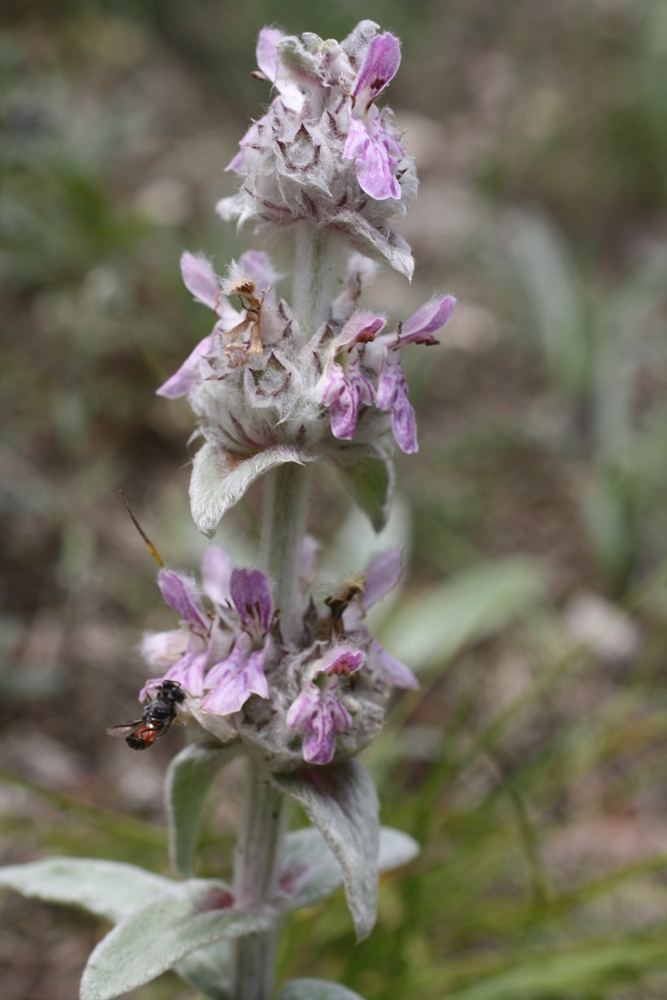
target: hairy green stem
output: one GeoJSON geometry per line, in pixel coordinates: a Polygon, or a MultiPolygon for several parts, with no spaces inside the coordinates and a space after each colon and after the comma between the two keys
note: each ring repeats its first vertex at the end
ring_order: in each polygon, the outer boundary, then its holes
{"type": "Polygon", "coordinates": [[[328,318],[331,305],[334,283],[338,275],[338,267],[340,255],[340,244],[336,236],[324,230],[318,230],[312,223],[300,222],[295,227],[295,255],[292,302],[292,311],[300,329],[302,342],[306,342],[313,337],[319,328],[328,318]]]}
{"type": "MultiPolygon", "coordinates": [[[[285,642],[298,644],[301,628],[301,600],[299,590],[299,568],[304,535],[306,530],[311,473],[310,468],[289,462],[266,475],[262,521],[262,566],[272,579],[275,604],[280,614],[280,628],[285,642]]],[[[255,910],[275,899],[283,853],[283,845],[287,823],[288,800],[274,785],[264,762],[258,757],[248,757],[246,769],[246,788],[234,867],[234,894],[237,906],[246,910],[255,910]]],[[[329,312],[335,265],[335,252],[331,240],[304,223],[299,228],[296,241],[294,292],[294,312],[304,340],[313,336],[329,312]]],[[[278,929],[241,937],[232,944],[231,1000],[268,1000],[272,993],[278,929]]]]}
{"type": "Polygon", "coordinates": [[[303,540],[306,528],[311,477],[311,467],[287,463],[270,472],[265,478],[264,510],[262,529],[262,543],[264,568],[272,580],[276,606],[279,610],[281,631],[285,639],[297,642],[301,627],[298,585],[299,569],[303,540]]]}
{"type": "MultiPolygon", "coordinates": [[[[241,826],[238,836],[235,860],[234,890],[237,906],[249,910],[256,909],[275,898],[285,837],[289,801],[272,783],[268,769],[260,758],[249,757],[246,766],[246,785],[241,826]]],[[[263,516],[264,567],[272,577],[276,605],[280,610],[281,631],[286,640],[298,640],[300,627],[300,602],[298,588],[299,561],[306,524],[310,470],[292,463],[288,463],[268,474],[263,516]]],[[[240,938],[233,944],[232,981],[232,1000],[269,1000],[273,986],[277,929],[240,938]]]]}
{"type": "MultiPolygon", "coordinates": [[[[242,820],[236,847],[234,889],[236,904],[242,910],[253,911],[276,897],[287,819],[287,799],[272,783],[267,769],[260,759],[249,757],[246,764],[246,784],[242,820]]],[[[231,994],[233,1000],[268,1000],[273,990],[277,929],[248,935],[232,943],[231,994]]]]}
{"type": "MultiPolygon", "coordinates": [[[[301,597],[299,591],[299,568],[304,535],[306,531],[311,469],[294,463],[287,463],[265,476],[262,540],[263,567],[272,580],[275,605],[279,609],[281,634],[287,642],[298,644],[301,628],[301,597]]],[[[243,812],[235,856],[234,889],[237,906],[250,911],[275,899],[281,865],[289,801],[272,782],[268,769],[260,757],[248,757],[243,812]]],[[[329,314],[337,254],[336,241],[305,223],[297,227],[293,309],[304,340],[311,338],[329,314]]],[[[238,939],[232,946],[231,1000],[269,1000],[273,987],[278,928],[238,939]]]]}

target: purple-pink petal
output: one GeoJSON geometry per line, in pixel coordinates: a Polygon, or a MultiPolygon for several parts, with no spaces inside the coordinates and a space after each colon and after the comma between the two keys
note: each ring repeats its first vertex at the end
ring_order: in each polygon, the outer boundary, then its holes
{"type": "Polygon", "coordinates": [[[226,551],[219,546],[211,545],[203,554],[201,563],[202,569],[203,588],[208,597],[216,604],[224,607],[231,601],[230,582],[232,571],[231,559],[226,551]]]}
{"type": "Polygon", "coordinates": [[[272,28],[263,28],[259,33],[256,51],[256,56],[257,64],[262,73],[272,82],[276,80],[277,64],[277,42],[284,37],[284,33],[280,29],[272,28]]]}
{"type": "Polygon", "coordinates": [[[319,402],[326,406],[331,405],[332,402],[337,399],[341,392],[346,386],[346,380],[344,371],[341,365],[330,359],[326,365],[323,373],[316,387],[316,397],[319,402]]]}
{"type": "Polygon", "coordinates": [[[193,386],[201,381],[201,361],[208,355],[213,353],[217,334],[215,329],[211,334],[199,342],[187,359],[175,373],[156,390],[156,394],[166,398],[173,399],[181,397],[187,394],[193,386]]]}
{"type": "Polygon", "coordinates": [[[305,727],[311,717],[313,712],[319,704],[320,698],[320,691],[313,683],[308,683],[290,707],[286,716],[286,722],[289,727],[300,729],[305,727]]]}
{"type": "Polygon", "coordinates": [[[199,591],[194,581],[190,578],[171,570],[161,569],[158,575],[158,584],[164,599],[180,616],[187,624],[201,627],[208,631],[209,623],[200,599],[199,591]]]}
{"type": "Polygon", "coordinates": [[[381,672],[389,682],[395,686],[403,689],[418,690],[420,686],[418,680],[410,668],[396,659],[376,640],[374,640],[372,646],[380,665],[381,672]]]}
{"type": "Polygon", "coordinates": [[[189,252],[183,252],[180,264],[183,281],[196,300],[215,311],[221,294],[217,278],[210,261],[202,255],[195,255],[189,252]]]}
{"type": "Polygon", "coordinates": [[[255,694],[263,698],[269,698],[268,684],[263,670],[267,652],[267,646],[250,654],[252,642],[249,636],[243,634],[237,641],[229,656],[224,660],[212,667],[206,678],[206,687],[210,689],[201,704],[201,711],[222,715],[228,715],[240,710],[251,695],[255,694]]]}
{"type": "Polygon", "coordinates": [[[223,170],[226,172],[232,172],[241,173],[245,170],[246,164],[245,150],[240,142],[239,149],[232,159],[223,170]]]}
{"type": "Polygon", "coordinates": [[[401,549],[394,548],[373,557],[365,572],[365,587],[363,592],[360,596],[360,602],[363,609],[367,610],[383,597],[397,585],[402,573],[402,558],[401,549]]]}
{"type": "Polygon", "coordinates": [[[239,150],[227,166],[224,168],[226,172],[231,171],[242,173],[246,167],[246,162],[245,151],[246,147],[254,145],[259,141],[260,135],[259,127],[268,121],[268,114],[260,119],[251,123],[247,131],[239,142],[239,150]]]}
{"type": "Polygon", "coordinates": [[[415,412],[408,400],[408,387],[401,365],[399,352],[385,352],[381,365],[376,396],[376,406],[383,410],[391,410],[392,431],[399,446],[405,453],[413,453],[418,450],[415,412]]]}
{"type": "Polygon", "coordinates": [[[173,665],[165,675],[163,680],[172,680],[178,682],[187,692],[196,697],[202,696],[204,689],[204,677],[209,655],[208,647],[202,652],[198,644],[191,642],[190,647],[177,663],[173,665]]]}
{"type": "Polygon", "coordinates": [[[334,354],[338,353],[343,348],[358,343],[367,343],[373,341],[385,324],[385,319],[368,310],[357,309],[347,321],[340,332],[334,339],[331,346],[334,354]]]}
{"type": "Polygon", "coordinates": [[[442,298],[433,298],[425,304],[403,324],[400,336],[401,345],[411,342],[430,344],[439,343],[431,336],[443,327],[451,316],[456,304],[456,299],[452,296],[446,296],[442,298]]]}
{"type": "Polygon", "coordinates": [[[392,409],[391,418],[392,430],[394,437],[402,451],[407,454],[416,453],[418,449],[416,416],[414,409],[408,401],[407,391],[399,396],[392,409]]]}
{"type": "Polygon", "coordinates": [[[391,198],[398,200],[401,196],[401,190],[395,175],[397,161],[389,152],[384,142],[378,137],[369,136],[369,141],[363,153],[356,158],[357,168],[357,179],[362,190],[377,200],[385,200],[391,198]]]}
{"type": "Polygon", "coordinates": [[[345,145],[343,152],[343,157],[347,159],[354,159],[363,155],[370,141],[368,130],[364,122],[357,118],[350,116],[349,130],[345,145]]]}
{"type": "Polygon", "coordinates": [[[330,408],[331,427],[333,435],[339,439],[352,439],[356,429],[358,405],[358,396],[351,381],[347,377],[343,367],[335,361],[329,361],[321,378],[316,388],[316,394],[319,401],[330,408]]]}
{"type": "Polygon", "coordinates": [[[330,403],[331,430],[336,439],[349,440],[353,439],[356,429],[357,421],[358,401],[352,387],[345,381],[340,390],[337,398],[330,403]]]}
{"type": "Polygon", "coordinates": [[[370,405],[374,403],[375,399],[375,392],[373,387],[369,380],[362,374],[359,359],[360,358],[356,357],[349,362],[347,369],[347,379],[357,398],[357,409],[362,405],[370,405]]]}
{"type": "Polygon", "coordinates": [[[341,675],[346,676],[356,672],[360,669],[364,661],[364,654],[361,650],[342,644],[338,644],[330,648],[312,669],[312,676],[324,673],[332,675],[341,675]]]}
{"type": "Polygon", "coordinates": [[[393,78],[398,70],[401,61],[400,44],[399,39],[388,32],[376,36],[371,40],[364,59],[356,78],[351,92],[355,102],[355,111],[360,103],[359,111],[365,113],[376,98],[393,78]]]}
{"type": "Polygon", "coordinates": [[[303,754],[306,762],[314,764],[327,764],[332,760],[335,750],[335,738],[338,731],[349,728],[352,724],[352,718],[341,703],[335,683],[322,690],[318,689],[314,684],[310,683],[293,704],[287,714],[287,724],[291,727],[303,730],[303,754]]]}
{"type": "Polygon", "coordinates": [[[174,630],[165,632],[153,632],[145,634],[141,643],[141,652],[144,659],[152,668],[165,670],[172,666],[186,651],[189,640],[188,633],[184,630],[174,630]]]}
{"type": "Polygon", "coordinates": [[[252,635],[263,635],[267,633],[271,624],[273,613],[273,604],[270,585],[266,575],[258,570],[236,569],[231,573],[230,586],[231,598],[241,617],[244,629],[252,635]]]}

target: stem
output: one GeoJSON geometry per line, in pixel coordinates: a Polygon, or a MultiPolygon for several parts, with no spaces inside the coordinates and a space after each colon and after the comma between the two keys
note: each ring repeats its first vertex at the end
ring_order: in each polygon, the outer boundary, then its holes
{"type": "MultiPolygon", "coordinates": [[[[248,756],[246,768],[246,784],[242,820],[237,842],[235,859],[234,892],[237,906],[249,910],[256,909],[275,898],[283,851],[289,801],[272,783],[268,769],[260,758],[248,756]]],[[[310,469],[292,463],[287,463],[268,474],[263,518],[264,567],[272,576],[276,605],[280,610],[280,621],[283,638],[295,642],[299,639],[301,610],[298,589],[299,560],[306,526],[310,469]]],[[[231,993],[233,1000],[268,1000],[272,992],[278,931],[274,930],[240,937],[232,946],[231,993]]]]}
{"type": "MultiPolygon", "coordinates": [[[[282,858],[282,850],[287,821],[287,799],[271,782],[268,770],[259,759],[248,757],[246,765],[246,785],[242,820],[237,842],[235,860],[234,894],[238,908],[253,911],[275,897],[282,858]]],[[[277,929],[270,931],[247,935],[232,942],[231,995],[234,1000],[268,1000],[273,990],[277,929]]]]}
{"type": "MultiPolygon", "coordinates": [[[[262,528],[263,567],[272,579],[275,604],[280,611],[280,628],[285,641],[297,646],[300,638],[302,609],[298,585],[300,559],[307,520],[311,469],[294,463],[286,463],[266,476],[262,528]]],[[[261,758],[248,755],[243,813],[236,849],[234,872],[234,891],[237,907],[248,910],[257,909],[275,898],[281,864],[289,801],[272,783],[269,770],[261,758]]],[[[313,336],[329,314],[338,253],[336,240],[307,223],[297,225],[294,277],[293,311],[304,343],[313,336]]],[[[268,1000],[272,992],[278,928],[270,931],[248,935],[232,942],[231,1000],[268,1000]]]]}
{"type": "Polygon", "coordinates": [[[301,622],[301,612],[298,590],[299,567],[304,534],[306,529],[311,475],[311,466],[301,466],[294,463],[286,463],[266,475],[262,531],[263,566],[272,579],[276,605],[280,610],[280,626],[284,638],[296,642],[300,638],[301,622]]]}
{"type": "Polygon", "coordinates": [[[301,222],[296,225],[294,273],[292,304],[293,314],[299,325],[302,343],[306,342],[313,337],[321,325],[327,320],[332,300],[332,292],[337,273],[340,250],[339,240],[335,236],[317,228],[311,223],[301,222]]]}
{"type": "MultiPolygon", "coordinates": [[[[246,791],[234,865],[234,894],[237,906],[246,910],[255,910],[275,898],[283,851],[289,801],[273,784],[268,768],[260,758],[249,756],[246,767],[246,791]]],[[[289,462],[268,474],[265,492],[262,531],[264,566],[273,579],[276,604],[280,609],[280,625],[283,636],[287,641],[297,641],[301,627],[298,585],[299,562],[308,513],[308,490],[310,483],[310,469],[289,462]]],[[[231,993],[233,1000],[268,1000],[272,990],[278,930],[274,929],[240,938],[232,944],[231,993]]]]}

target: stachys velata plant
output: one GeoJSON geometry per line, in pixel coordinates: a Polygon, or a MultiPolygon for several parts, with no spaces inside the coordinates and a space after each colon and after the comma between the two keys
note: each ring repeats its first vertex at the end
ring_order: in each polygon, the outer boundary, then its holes
{"type": "MultiPolygon", "coordinates": [[[[201,444],[194,458],[190,490],[192,515],[199,530],[212,538],[223,515],[263,476],[262,568],[234,567],[226,550],[213,544],[204,553],[199,579],[162,566],[157,580],[162,596],[175,613],[174,630],[146,635],[141,649],[151,676],[140,693],[143,717],[119,730],[133,749],[146,749],[175,722],[187,725],[191,741],[168,767],[166,791],[174,881],[129,864],[55,857],[0,871],[0,884],[49,901],[78,904],[116,924],[92,953],[82,979],[81,1000],[111,1000],[172,969],[213,1000],[267,1000],[273,993],[276,940],[284,913],[315,903],[343,884],[358,937],[369,935],[376,917],[378,871],[403,864],[416,854],[417,844],[404,833],[379,827],[377,795],[372,778],[355,756],[379,734],[392,688],[417,688],[414,673],[373,638],[365,621],[368,610],[397,584],[403,568],[400,549],[375,554],[360,577],[320,603],[310,591],[319,546],[307,532],[309,485],[314,464],[332,463],[378,531],[386,523],[394,480],[392,451],[417,451],[416,420],[401,363],[402,350],[433,344],[456,304],[451,296],[436,296],[389,331],[384,316],[358,306],[360,294],[382,264],[410,277],[414,266],[409,246],[390,226],[418,191],[415,167],[391,111],[377,102],[400,67],[400,41],[364,20],[341,42],[265,28],[258,38],[256,75],[270,83],[273,97],[265,114],[251,124],[228,168],[238,175],[238,192],[216,206],[221,217],[270,236],[289,236],[295,249],[291,301],[276,297],[277,272],[264,251],[247,251],[219,278],[206,257],[184,252],[180,265],[185,286],[214,315],[214,327],[157,393],[170,399],[186,397],[196,417],[201,444]],[[240,754],[245,758],[246,787],[231,884],[192,876],[203,803],[218,772],[240,754]],[[288,808],[293,799],[303,808],[313,826],[288,833],[288,808]]],[[[349,1000],[357,995],[335,983],[299,978],[281,986],[277,1000],[349,1000]]]]}

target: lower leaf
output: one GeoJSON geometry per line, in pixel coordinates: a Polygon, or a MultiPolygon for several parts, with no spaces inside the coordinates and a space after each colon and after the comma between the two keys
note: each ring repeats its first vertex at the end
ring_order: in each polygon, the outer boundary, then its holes
{"type": "Polygon", "coordinates": [[[103,860],[57,857],[0,869],[0,887],[11,888],[25,896],[53,903],[79,906],[91,913],[115,923],[126,917],[153,897],[175,885],[171,880],[133,865],[103,860]]]}
{"type": "Polygon", "coordinates": [[[206,797],[217,774],[236,757],[238,750],[236,745],[222,748],[211,748],[196,744],[189,744],[171,762],[167,772],[165,786],[165,802],[169,825],[170,854],[173,867],[180,875],[190,876],[193,872],[193,864],[202,813],[206,797]]]}
{"type": "MultiPolygon", "coordinates": [[[[315,904],[336,890],[343,882],[342,868],[318,829],[310,827],[290,833],[287,837],[283,866],[280,880],[286,907],[291,910],[315,904]]],[[[407,834],[384,826],[380,830],[380,839],[378,859],[378,872],[387,871],[408,863],[419,854],[419,844],[407,834]]]]}
{"type": "Polygon", "coordinates": [[[302,978],[292,980],[284,984],[276,996],[276,1000],[364,1000],[360,995],[337,983],[313,978],[302,978]]]}
{"type": "Polygon", "coordinates": [[[375,531],[380,533],[386,525],[388,519],[394,486],[394,468],[392,459],[366,446],[352,446],[345,449],[337,449],[337,458],[344,475],[344,481],[356,502],[369,519],[375,531]]]}
{"type": "Polygon", "coordinates": [[[119,923],[95,948],[85,969],[81,985],[80,1000],[111,1000],[150,981],[178,964],[187,956],[211,945],[217,941],[268,930],[276,920],[276,911],[268,906],[250,914],[234,910],[231,892],[225,883],[211,880],[191,880],[183,883],[174,883],[172,889],[153,899],[119,923]]]}
{"type": "Polygon", "coordinates": [[[222,939],[185,957],[174,966],[174,971],[183,979],[211,1000],[231,1000],[229,966],[230,968],[230,952],[228,940],[222,939]]]}
{"type": "Polygon", "coordinates": [[[301,805],[313,824],[318,828],[342,869],[344,885],[348,903],[359,940],[369,935],[375,922],[377,907],[379,828],[377,794],[370,774],[355,759],[336,764],[304,768],[299,771],[273,775],[274,782],[301,805]]]}

